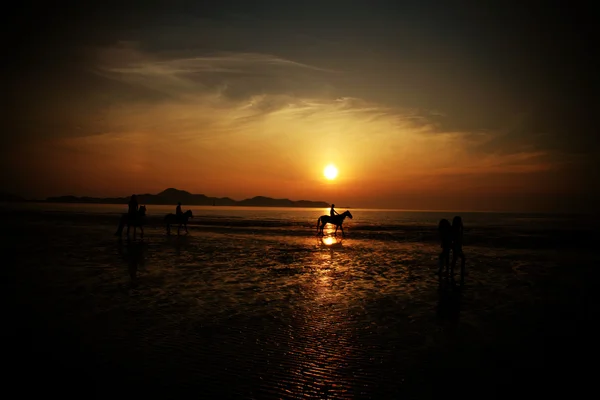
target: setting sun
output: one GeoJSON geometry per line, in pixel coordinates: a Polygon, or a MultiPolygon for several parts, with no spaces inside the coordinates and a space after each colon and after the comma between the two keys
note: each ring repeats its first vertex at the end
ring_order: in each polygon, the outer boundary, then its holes
{"type": "Polygon", "coordinates": [[[336,167],[332,164],[329,165],[324,168],[324,175],[327,179],[332,180],[336,178],[338,174],[338,171],[336,167]]]}

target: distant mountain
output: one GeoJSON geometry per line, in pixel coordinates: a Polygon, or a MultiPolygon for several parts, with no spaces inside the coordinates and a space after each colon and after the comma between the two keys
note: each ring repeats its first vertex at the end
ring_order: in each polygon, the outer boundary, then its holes
{"type": "MultiPolygon", "coordinates": [[[[157,194],[137,194],[139,204],[172,205],[180,202],[184,205],[248,206],[257,207],[305,207],[324,208],[329,207],[328,203],[321,201],[312,201],[306,200],[294,201],[287,199],[275,199],[267,197],[259,196],[248,199],[237,201],[227,197],[221,198],[213,197],[209,197],[203,194],[192,194],[186,191],[173,188],[169,188],[157,194]]],[[[98,198],[90,197],[60,196],[60,197],[48,197],[45,202],[62,203],[84,203],[107,204],[128,204],[129,197],[98,198]]]]}

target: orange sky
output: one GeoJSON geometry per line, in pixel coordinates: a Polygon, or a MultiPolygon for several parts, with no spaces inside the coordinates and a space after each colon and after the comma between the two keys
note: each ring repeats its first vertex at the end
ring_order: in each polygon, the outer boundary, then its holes
{"type": "MultiPolygon", "coordinates": [[[[433,209],[551,210],[574,194],[585,196],[595,178],[580,171],[596,171],[592,156],[552,144],[551,134],[539,128],[532,110],[523,99],[503,86],[499,76],[470,56],[467,48],[422,32],[413,45],[430,47],[409,63],[397,55],[364,57],[326,57],[326,50],[335,48],[322,37],[298,55],[258,45],[238,49],[224,42],[210,52],[197,47],[170,49],[148,35],[73,46],[82,61],[79,72],[70,77],[59,72],[60,80],[41,82],[38,76],[19,90],[21,98],[31,97],[26,115],[18,116],[16,125],[27,139],[13,143],[3,154],[3,188],[27,196],[73,195],[122,196],[134,193],[156,193],[170,186],[205,195],[241,199],[258,195],[282,198],[320,200],[358,207],[433,209]],[[322,169],[331,162],[340,170],[336,180],[326,181],[322,169]],[[455,61],[435,66],[430,62],[432,55],[455,61]],[[18,171],[18,181],[8,170],[18,171]],[[461,90],[451,86],[459,81],[461,90]]],[[[246,33],[242,22],[238,30],[227,31],[232,44],[246,33]]],[[[221,28],[217,22],[209,27],[213,33],[221,28]]],[[[349,49],[353,42],[336,44],[349,49]]],[[[367,52],[368,43],[357,43],[367,52]]],[[[194,26],[178,21],[179,26],[194,26]]]]}

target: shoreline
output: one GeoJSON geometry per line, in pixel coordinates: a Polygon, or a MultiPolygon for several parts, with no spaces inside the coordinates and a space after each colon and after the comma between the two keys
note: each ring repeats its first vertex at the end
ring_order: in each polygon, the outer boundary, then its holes
{"type": "MultiPolygon", "coordinates": [[[[544,218],[544,217],[563,218],[587,218],[600,219],[600,213],[584,212],[549,212],[527,211],[480,210],[464,210],[442,209],[431,210],[411,209],[377,208],[351,207],[335,207],[338,209],[346,209],[354,211],[417,213],[450,214],[454,215],[459,214],[484,214],[503,215],[526,216],[544,218]]],[[[126,206],[127,202],[120,203],[100,202],[57,202],[42,200],[26,200],[22,201],[0,201],[0,207],[3,206],[30,204],[49,205],[60,205],[64,206],[75,205],[83,206],[87,205],[96,206],[126,206]]],[[[197,207],[233,209],[235,208],[244,209],[289,209],[293,210],[306,209],[329,209],[330,205],[322,206],[282,206],[260,205],[229,205],[185,204],[185,206],[192,207],[197,207]]],[[[176,206],[176,202],[162,204],[156,203],[144,203],[144,205],[166,207],[176,206]]]]}

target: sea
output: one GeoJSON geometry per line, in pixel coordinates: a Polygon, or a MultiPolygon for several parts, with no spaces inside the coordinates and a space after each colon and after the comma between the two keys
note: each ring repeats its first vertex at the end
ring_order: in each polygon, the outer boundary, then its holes
{"type": "Polygon", "coordinates": [[[585,376],[589,371],[575,358],[592,343],[593,284],[599,259],[597,219],[586,215],[352,209],[338,232],[328,225],[323,236],[317,235],[317,219],[329,209],[190,206],[194,218],[177,232],[176,225],[168,235],[164,215],[174,212],[174,206],[148,205],[144,231],[114,236],[125,205],[6,203],[0,205],[0,216],[5,223],[2,240],[9,293],[13,293],[13,318],[7,325],[24,352],[8,360],[41,383],[22,390],[62,390],[65,377],[99,397],[128,393],[146,397],[187,397],[191,392],[205,398],[429,398],[457,391],[487,397],[519,387],[534,394],[547,387],[549,377],[585,376]],[[438,274],[440,247],[437,226],[441,218],[451,219],[460,214],[464,225],[465,273],[438,274]]]}

